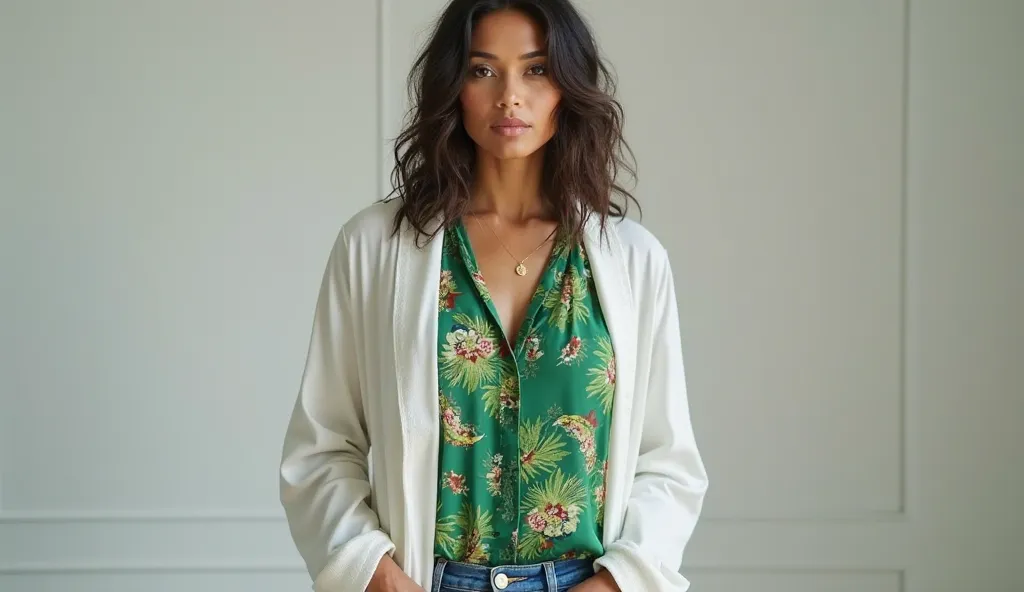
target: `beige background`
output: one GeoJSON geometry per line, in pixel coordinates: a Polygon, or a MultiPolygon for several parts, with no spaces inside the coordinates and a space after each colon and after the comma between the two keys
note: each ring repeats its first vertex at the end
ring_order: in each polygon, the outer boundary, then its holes
{"type": "MultiPolygon", "coordinates": [[[[686,572],[699,592],[1020,592],[1024,541],[1024,314],[1024,2],[1016,0],[690,0],[580,1],[618,74],[629,139],[638,155],[644,222],[671,252],[678,284],[695,426],[712,481],[705,513],[687,557],[686,572]]],[[[3,267],[0,383],[0,591],[305,591],[309,585],[277,504],[276,466],[282,433],[301,370],[320,273],[340,222],[387,191],[390,150],[404,104],[404,75],[438,0],[251,1],[0,0],[0,263],[3,267]]]]}

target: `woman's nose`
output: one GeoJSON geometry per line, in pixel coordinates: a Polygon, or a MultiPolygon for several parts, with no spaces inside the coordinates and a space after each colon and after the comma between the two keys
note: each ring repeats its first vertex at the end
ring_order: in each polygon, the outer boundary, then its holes
{"type": "Polygon", "coordinates": [[[504,109],[512,107],[517,108],[521,106],[522,102],[521,93],[517,86],[517,81],[510,80],[504,84],[498,103],[498,107],[504,109]]]}
{"type": "Polygon", "coordinates": [[[504,109],[511,107],[521,107],[521,101],[518,96],[514,95],[505,95],[500,99],[498,103],[498,107],[504,109]]]}

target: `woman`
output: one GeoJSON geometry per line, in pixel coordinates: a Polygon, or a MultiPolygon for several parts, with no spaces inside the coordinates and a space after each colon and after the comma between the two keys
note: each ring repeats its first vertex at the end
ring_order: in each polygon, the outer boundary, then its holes
{"type": "Polygon", "coordinates": [[[281,469],[281,496],[293,538],[319,591],[575,590],[579,592],[687,590],[689,584],[677,569],[700,512],[707,482],[689,420],[672,272],[664,248],[612,200],[612,193],[633,197],[614,183],[621,160],[621,115],[588,28],[568,0],[452,0],[413,71],[417,105],[396,146],[395,198],[367,207],[342,226],[324,273],[303,380],[285,439],[281,469]]]}

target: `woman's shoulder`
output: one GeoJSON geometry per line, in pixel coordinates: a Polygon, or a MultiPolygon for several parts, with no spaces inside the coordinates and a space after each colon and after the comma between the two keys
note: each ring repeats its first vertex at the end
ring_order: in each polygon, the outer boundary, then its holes
{"type": "Polygon", "coordinates": [[[374,243],[378,244],[389,240],[393,232],[395,216],[399,208],[398,200],[375,202],[358,210],[347,220],[341,225],[341,233],[349,241],[374,243]]]}
{"type": "Polygon", "coordinates": [[[608,223],[613,226],[626,258],[636,261],[641,260],[661,265],[667,265],[669,261],[668,252],[662,243],[653,232],[637,221],[629,218],[609,219],[608,223]]]}

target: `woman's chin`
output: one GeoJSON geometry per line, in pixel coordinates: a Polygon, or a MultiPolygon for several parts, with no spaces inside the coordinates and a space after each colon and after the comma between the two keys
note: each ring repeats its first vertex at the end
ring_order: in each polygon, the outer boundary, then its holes
{"type": "Polygon", "coordinates": [[[528,143],[504,141],[484,146],[484,151],[497,160],[513,160],[526,158],[531,156],[542,147],[528,143]]]}

